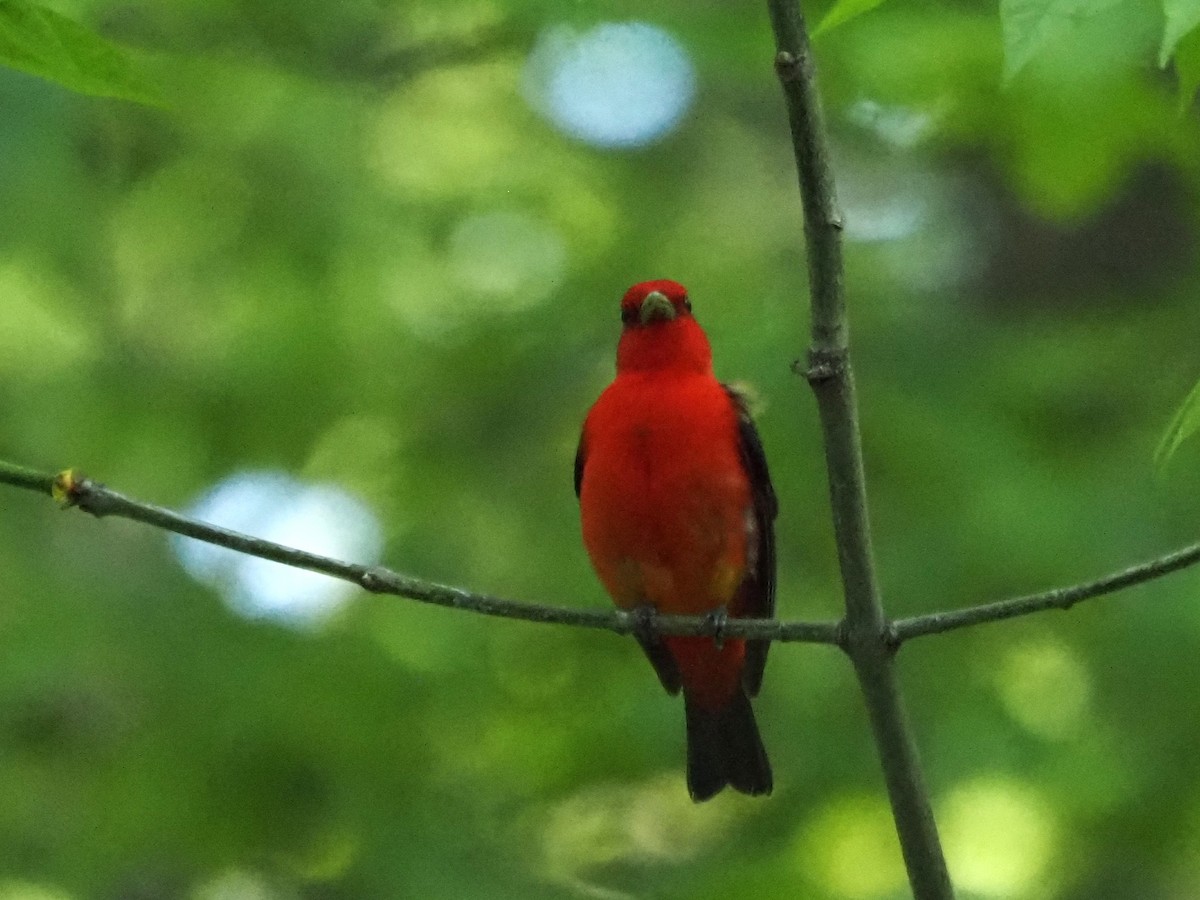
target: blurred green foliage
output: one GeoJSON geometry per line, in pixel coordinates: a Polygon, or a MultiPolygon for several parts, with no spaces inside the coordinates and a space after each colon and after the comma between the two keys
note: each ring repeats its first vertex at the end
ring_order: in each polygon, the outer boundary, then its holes
{"type": "MultiPolygon", "coordinates": [[[[780,497],[780,610],[785,617],[836,617],[839,589],[815,410],[788,365],[804,352],[806,323],[799,205],[765,11],[755,5],[514,0],[183,0],[170,4],[61,0],[55,12],[139,58],[166,109],[80,96],[31,75],[0,69],[0,456],[50,469],[74,465],[140,498],[180,508],[231,472],[271,468],[354,490],[384,521],[387,564],[414,574],[528,600],[605,605],[579,542],[570,466],[583,413],[610,376],[620,293],[640,278],[674,277],[689,285],[723,377],[752,382],[765,402],[760,425],[780,497]],[[558,134],[521,99],[522,63],[544,28],[633,18],[671,30],[692,56],[700,84],[695,106],[676,131],[645,149],[602,152],[558,134]]],[[[829,648],[776,647],[758,707],[778,786],[769,801],[726,796],[693,808],[682,784],[682,709],[662,693],[633,643],[610,636],[494,620],[365,595],[317,630],[243,620],[181,570],[163,534],[128,523],[61,514],[42,497],[0,489],[0,898],[778,897],[883,900],[908,896],[874,751],[848,664],[829,648]]],[[[1085,579],[1196,538],[1200,442],[1183,442],[1160,475],[1152,455],[1172,412],[1197,379],[1197,202],[1200,174],[1194,35],[1170,32],[1185,3],[1063,4],[1013,59],[1012,21],[981,0],[892,0],[823,34],[816,48],[848,224],[847,273],[878,558],[890,613],[903,616],[1085,579]]],[[[902,651],[901,676],[962,898],[1168,898],[1200,895],[1198,575],[1186,573],[1072,610],[919,641],[902,651]]]]}
{"type": "Polygon", "coordinates": [[[161,102],[149,79],[140,72],[132,54],[106,40],[73,20],[45,7],[20,0],[3,0],[0,4],[0,64],[49,79],[82,93],[154,104],[161,102]]]}

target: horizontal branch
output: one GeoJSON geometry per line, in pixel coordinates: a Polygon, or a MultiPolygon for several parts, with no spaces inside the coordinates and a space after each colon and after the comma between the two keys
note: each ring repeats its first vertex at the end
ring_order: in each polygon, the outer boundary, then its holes
{"type": "MultiPolygon", "coordinates": [[[[135,501],[69,469],[57,475],[45,474],[0,461],[0,482],[50,495],[68,507],[73,505],[97,517],[114,516],[128,519],[246,554],[348,581],[374,593],[389,594],[439,606],[466,610],[493,616],[606,630],[619,634],[630,634],[647,626],[639,617],[621,610],[574,609],[515,601],[414,578],[380,566],[365,566],[318,555],[191,519],[167,509],[135,501]]],[[[654,617],[649,625],[657,634],[758,639],[787,642],[841,644],[841,630],[837,622],[784,622],[772,619],[728,619],[723,622],[711,617],[662,616],[654,617]]]]}
{"type": "Polygon", "coordinates": [[[1067,610],[1081,601],[1113,593],[1122,589],[1162,577],[1200,562],[1200,542],[1127,568],[1087,583],[1053,589],[1044,592],[951,611],[930,614],[897,620],[891,624],[891,637],[896,646],[912,638],[945,632],[974,625],[1003,620],[1051,609],[1067,610]]]}
{"type": "Polygon", "coordinates": [[[59,476],[40,472],[8,463],[0,462],[0,481],[9,484],[41,493],[53,495],[55,482],[59,476]]]}

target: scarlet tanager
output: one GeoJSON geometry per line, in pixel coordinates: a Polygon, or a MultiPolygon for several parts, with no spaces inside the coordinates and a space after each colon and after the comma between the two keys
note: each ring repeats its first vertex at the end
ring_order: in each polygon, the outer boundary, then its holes
{"type": "MultiPolygon", "coordinates": [[[[634,284],[621,301],[622,332],[617,349],[617,374],[587,414],[575,462],[575,487],[580,503],[583,540],[595,571],[618,607],[652,613],[770,618],[774,615],[775,559],[773,524],[778,509],[761,443],[742,395],[715,378],[709,341],[693,316],[685,287],[668,279],[634,284]]],[[[749,699],[760,689],[769,641],[653,635],[647,626],[636,635],[664,687],[671,695],[683,691],[686,718],[688,791],[695,801],[707,800],[728,785],[748,795],[770,794],[773,777],[749,699]]]]}

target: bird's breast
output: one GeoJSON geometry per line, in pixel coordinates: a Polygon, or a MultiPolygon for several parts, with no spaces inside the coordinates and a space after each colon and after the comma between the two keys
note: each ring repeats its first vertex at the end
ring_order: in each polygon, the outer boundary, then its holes
{"type": "Polygon", "coordinates": [[[665,612],[696,613],[729,602],[746,568],[751,491],[738,451],[736,414],[722,386],[714,379],[682,379],[677,383],[640,384],[635,378],[623,383],[620,377],[600,398],[589,415],[585,435],[587,455],[580,496],[584,540],[597,571],[617,602],[626,607],[649,601],[665,612]]]}

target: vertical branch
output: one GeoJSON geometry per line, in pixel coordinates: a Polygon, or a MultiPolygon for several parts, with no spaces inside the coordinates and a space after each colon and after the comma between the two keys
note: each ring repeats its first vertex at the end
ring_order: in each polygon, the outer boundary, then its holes
{"type": "Polygon", "coordinates": [[[810,278],[813,349],[843,355],[848,344],[844,298],[841,234],[843,224],[837,198],[827,142],[824,116],[816,89],[815,75],[808,35],[798,0],[768,0],[777,50],[775,65],[785,96],[799,177],[810,278]]]}
{"type": "Polygon", "coordinates": [[[822,112],[816,90],[811,50],[799,0],[767,0],[777,47],[776,67],[787,105],[804,211],[812,312],[812,341],[806,374],[817,400],[824,439],[833,518],[845,599],[845,648],[852,659],[869,714],[911,887],[917,900],[952,900],[953,892],[895,671],[893,650],[874,569],[854,380],[850,360],[843,286],[842,221],[838,208],[822,112]]]}

